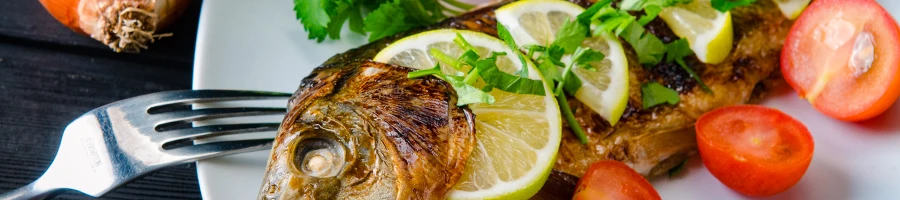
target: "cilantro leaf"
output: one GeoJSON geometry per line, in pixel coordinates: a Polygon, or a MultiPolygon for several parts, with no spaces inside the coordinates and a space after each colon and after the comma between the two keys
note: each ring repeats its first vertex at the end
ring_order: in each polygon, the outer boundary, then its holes
{"type": "Polygon", "coordinates": [[[360,8],[356,8],[357,10],[353,10],[353,12],[350,12],[349,21],[349,26],[350,30],[356,33],[364,35],[366,34],[364,21],[362,17],[362,13],[357,9],[361,9],[360,8]]]}
{"type": "Polygon", "coordinates": [[[582,81],[573,73],[568,73],[562,83],[562,89],[566,94],[573,95],[580,89],[582,85],[582,81]]]}
{"type": "Polygon", "coordinates": [[[320,42],[326,38],[328,33],[326,29],[330,20],[330,19],[324,7],[326,0],[294,0],[294,9],[297,17],[304,26],[304,28],[309,34],[308,39],[315,39],[320,42]]]}
{"type": "Polygon", "coordinates": [[[693,78],[699,83],[701,87],[708,92],[713,92],[700,78],[689,66],[687,66],[683,58],[687,56],[693,55],[694,53],[690,48],[689,43],[686,39],[682,38],[671,43],[666,45],[666,62],[672,62],[674,61],[683,69],[693,78]]]}
{"type": "Polygon", "coordinates": [[[666,50],[665,46],[659,38],[652,34],[646,32],[645,29],[638,24],[632,24],[623,33],[622,37],[635,49],[640,63],[646,65],[655,65],[661,61],[666,50]]]}
{"type": "Polygon", "coordinates": [[[490,86],[480,89],[464,82],[462,77],[442,74],[440,64],[436,64],[433,68],[413,71],[406,76],[411,79],[434,75],[448,82],[453,87],[457,94],[457,106],[461,106],[476,103],[484,103],[491,104],[495,102],[495,100],[493,96],[487,93],[491,89],[490,86]]]}
{"type": "Polygon", "coordinates": [[[444,63],[451,66],[452,67],[457,70],[461,70],[461,64],[458,59],[452,57],[435,48],[433,48],[429,50],[429,55],[434,58],[440,63],[444,63]]]}
{"type": "Polygon", "coordinates": [[[635,21],[635,17],[624,11],[616,10],[610,5],[603,7],[597,11],[591,19],[592,32],[594,36],[600,35],[600,34],[612,32],[619,36],[631,23],[635,21]]]}
{"type": "Polygon", "coordinates": [[[670,89],[655,82],[650,82],[642,85],[641,90],[643,105],[643,109],[647,109],[660,104],[667,103],[671,105],[677,104],[680,100],[679,94],[674,90],[670,89]]]}
{"type": "Polygon", "coordinates": [[[476,62],[480,57],[474,50],[470,49],[469,49],[459,56],[458,60],[471,66],[475,66],[476,62]]]}
{"type": "Polygon", "coordinates": [[[650,22],[655,19],[662,10],[663,9],[659,6],[653,5],[649,6],[648,6],[644,9],[645,15],[641,16],[639,20],[638,19],[638,23],[642,25],[646,25],[650,22]]]}
{"type": "Polygon", "coordinates": [[[475,68],[485,82],[495,88],[502,89],[500,90],[521,94],[545,95],[543,82],[540,80],[535,80],[510,74],[499,70],[496,64],[496,55],[493,55],[487,58],[479,60],[475,63],[475,68]]]}
{"type": "Polygon", "coordinates": [[[472,50],[474,51],[475,49],[461,34],[457,32],[456,35],[456,36],[453,40],[453,42],[457,44],[462,50],[467,51],[472,50]]]}
{"type": "Polygon", "coordinates": [[[505,26],[498,22],[497,27],[498,36],[514,51],[515,51],[520,62],[522,67],[522,69],[516,74],[523,77],[528,77],[528,67],[525,57],[522,53],[518,51],[519,48],[510,32],[509,32],[505,26]]]}
{"type": "Polygon", "coordinates": [[[340,39],[340,33],[344,23],[347,21],[350,15],[350,12],[346,12],[350,9],[350,4],[336,4],[334,10],[337,15],[332,15],[329,23],[326,28],[329,37],[333,39],[340,39]]]}
{"type": "Polygon", "coordinates": [[[591,23],[592,19],[597,12],[601,9],[605,7],[610,6],[611,1],[613,0],[600,0],[584,11],[576,17],[577,21],[584,25],[587,25],[591,23]]]}
{"type": "Polygon", "coordinates": [[[589,30],[588,26],[582,24],[572,20],[566,20],[559,29],[557,33],[556,38],[551,46],[558,46],[562,48],[566,54],[575,52],[576,48],[580,46],[585,39],[588,34],[589,30]]]}
{"type": "Polygon", "coordinates": [[[633,11],[637,11],[643,9],[645,9],[650,6],[657,6],[661,8],[670,7],[679,4],[685,4],[693,2],[693,0],[623,0],[619,5],[620,10],[633,11]]]}
{"type": "Polygon", "coordinates": [[[572,109],[569,107],[567,98],[565,94],[560,94],[556,96],[558,104],[566,121],[573,132],[582,144],[586,144],[589,142],[584,131],[574,116],[572,109]]]}
{"type": "Polygon", "coordinates": [[[605,56],[602,52],[596,51],[590,48],[578,48],[573,55],[573,61],[575,65],[579,67],[590,69],[594,67],[587,63],[604,60],[605,56]]]}
{"type": "Polygon", "coordinates": [[[415,24],[407,23],[405,11],[399,0],[396,1],[382,4],[375,10],[370,13],[364,20],[365,25],[364,29],[371,33],[369,37],[369,42],[374,41],[387,36],[393,35],[400,32],[405,31],[415,26],[415,24]]]}
{"type": "Polygon", "coordinates": [[[757,1],[755,0],[711,0],[711,6],[717,10],[721,12],[726,12],[736,7],[743,6],[747,6],[757,1]]]}
{"type": "Polygon", "coordinates": [[[460,12],[449,7],[455,7],[466,11],[473,6],[454,0],[294,0],[294,9],[296,16],[309,34],[309,39],[315,39],[320,42],[327,38],[340,39],[340,34],[343,27],[349,20],[349,30],[361,34],[371,33],[368,40],[372,41],[417,27],[435,23],[448,17],[444,12],[457,14],[460,12]]]}
{"type": "Polygon", "coordinates": [[[562,77],[553,60],[548,56],[540,56],[538,61],[540,61],[537,67],[538,69],[544,77],[545,78],[551,80],[558,81],[562,81],[562,77]]]}
{"type": "Polygon", "coordinates": [[[476,103],[483,103],[492,104],[495,102],[495,98],[491,95],[484,91],[471,85],[467,84],[463,81],[463,77],[447,75],[440,75],[442,79],[443,79],[452,85],[457,94],[457,105],[459,106],[471,104],[476,103]]]}
{"type": "Polygon", "coordinates": [[[407,78],[412,79],[413,79],[430,75],[439,75],[442,73],[440,64],[436,64],[433,68],[427,69],[418,70],[410,72],[407,74],[407,78]]]}

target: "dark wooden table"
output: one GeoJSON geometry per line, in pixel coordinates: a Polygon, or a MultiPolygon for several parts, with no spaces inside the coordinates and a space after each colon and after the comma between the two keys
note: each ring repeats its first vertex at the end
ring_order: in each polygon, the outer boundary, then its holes
{"type": "MultiPolygon", "coordinates": [[[[76,34],[52,18],[36,0],[3,0],[0,4],[0,193],[25,185],[36,179],[48,168],[59,146],[63,128],[71,121],[87,111],[117,100],[158,91],[190,89],[191,85],[193,57],[201,2],[196,0],[178,22],[166,31],[175,33],[173,37],[165,38],[153,44],[149,50],[136,54],[115,53],[89,37],[76,34]]],[[[115,190],[100,199],[201,199],[194,164],[187,164],[164,169],[115,190]]],[[[77,192],[67,191],[55,199],[92,199],[87,196],[77,192]]]]}

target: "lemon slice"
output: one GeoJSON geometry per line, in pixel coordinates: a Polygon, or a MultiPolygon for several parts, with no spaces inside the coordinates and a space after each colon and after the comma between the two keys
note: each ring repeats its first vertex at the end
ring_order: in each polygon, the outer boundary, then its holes
{"type": "MultiPolygon", "coordinates": [[[[552,169],[561,139],[561,118],[557,102],[553,96],[545,96],[517,94],[494,89],[491,93],[496,100],[493,104],[472,104],[468,106],[475,115],[477,146],[469,157],[463,175],[448,195],[449,199],[526,199],[536,194],[543,185],[552,169]]],[[[420,69],[431,68],[438,62],[428,54],[430,48],[436,48],[451,56],[458,57],[464,52],[452,41],[458,32],[478,50],[479,55],[486,55],[490,52],[507,52],[505,56],[498,57],[498,68],[508,73],[512,73],[523,67],[529,67],[529,76],[537,80],[542,79],[540,74],[530,61],[526,62],[528,66],[522,66],[511,49],[501,40],[482,33],[456,30],[436,30],[422,33],[399,40],[377,54],[374,61],[382,62],[420,69]]],[[[550,87],[545,84],[545,94],[552,94],[550,87]]],[[[447,74],[463,73],[453,70],[445,70],[447,74]]],[[[445,69],[452,67],[441,67],[445,69]]]]}
{"type": "Polygon", "coordinates": [[[774,0],[786,18],[793,20],[797,18],[803,10],[807,7],[811,0],[774,0]]]}
{"type": "Polygon", "coordinates": [[[700,61],[705,63],[716,64],[722,62],[729,54],[732,49],[733,31],[731,16],[730,12],[723,13],[718,11],[711,7],[709,0],[696,0],[691,3],[678,5],[674,7],[664,8],[659,15],[679,37],[687,39],[690,45],[691,50],[696,54],[700,61]]]}
{"type": "MultiPolygon", "coordinates": [[[[613,125],[617,123],[626,108],[628,97],[628,65],[623,48],[618,38],[611,34],[606,34],[601,36],[589,38],[582,43],[582,47],[589,47],[594,50],[602,52],[606,56],[604,60],[598,62],[590,63],[598,71],[594,71],[576,67],[572,71],[582,82],[582,87],[573,95],[613,125]]],[[[530,45],[540,45],[547,46],[555,39],[558,29],[568,20],[574,20],[577,15],[583,12],[584,8],[566,1],[552,0],[534,0],[530,1],[521,1],[509,4],[495,11],[498,22],[507,27],[516,42],[521,46],[530,45]]],[[[565,63],[570,63],[571,55],[567,55],[561,60],[565,63]]]]}

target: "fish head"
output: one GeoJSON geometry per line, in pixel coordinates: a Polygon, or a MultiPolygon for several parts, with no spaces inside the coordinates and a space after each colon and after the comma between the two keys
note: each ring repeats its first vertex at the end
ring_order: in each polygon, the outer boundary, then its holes
{"type": "Polygon", "coordinates": [[[401,199],[418,198],[425,199],[442,198],[460,177],[469,154],[474,147],[474,116],[469,110],[455,106],[455,95],[451,86],[437,78],[409,79],[405,76],[410,70],[402,67],[372,62],[365,62],[359,65],[328,67],[318,69],[305,79],[289,103],[289,112],[282,123],[274,145],[258,199],[401,199]]]}

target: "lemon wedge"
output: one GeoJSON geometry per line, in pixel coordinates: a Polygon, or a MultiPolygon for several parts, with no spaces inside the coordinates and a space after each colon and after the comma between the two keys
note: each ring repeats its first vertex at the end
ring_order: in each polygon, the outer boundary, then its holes
{"type": "MultiPolygon", "coordinates": [[[[469,157],[463,175],[447,196],[451,199],[526,199],[537,193],[543,185],[552,169],[561,139],[561,118],[557,102],[553,96],[517,94],[495,89],[490,93],[497,100],[492,104],[470,104],[469,107],[475,115],[477,146],[469,157]]],[[[432,48],[437,49],[450,56],[457,57],[463,53],[462,49],[452,41],[458,33],[478,50],[479,55],[485,56],[492,52],[506,52],[507,54],[498,58],[497,64],[500,70],[512,74],[522,67],[529,67],[529,77],[536,80],[542,80],[541,75],[530,61],[523,66],[510,48],[503,41],[488,35],[477,32],[445,29],[425,32],[402,39],[392,44],[377,54],[374,61],[381,62],[419,69],[429,69],[439,62],[428,53],[432,48]]],[[[444,74],[454,74],[463,73],[441,63],[444,74]]],[[[544,84],[545,94],[551,94],[550,86],[544,84]]]]}
{"type": "Polygon", "coordinates": [[[691,50],[696,54],[700,61],[711,64],[717,64],[723,61],[730,53],[732,49],[733,35],[733,27],[730,12],[720,12],[712,8],[709,0],[695,0],[689,4],[683,4],[672,7],[664,8],[659,15],[679,37],[687,39],[690,45],[691,50]]]}
{"type": "Polygon", "coordinates": [[[774,0],[774,1],[787,19],[793,20],[797,18],[808,5],[812,0],[774,0]]]}
{"type": "MultiPolygon", "coordinates": [[[[582,43],[582,47],[588,47],[594,50],[602,52],[606,56],[604,60],[590,64],[598,70],[594,71],[578,67],[573,68],[572,72],[582,81],[582,87],[573,95],[613,125],[618,122],[626,107],[628,98],[628,66],[623,47],[617,37],[611,34],[606,34],[601,36],[588,38],[582,43]]],[[[584,8],[566,1],[552,0],[532,0],[512,3],[502,7],[495,11],[498,22],[504,25],[510,32],[516,42],[521,46],[530,45],[541,45],[546,46],[553,42],[560,27],[568,20],[574,20],[576,16],[583,12],[584,8]]],[[[571,55],[565,55],[562,60],[566,64],[571,61],[571,55]]]]}

